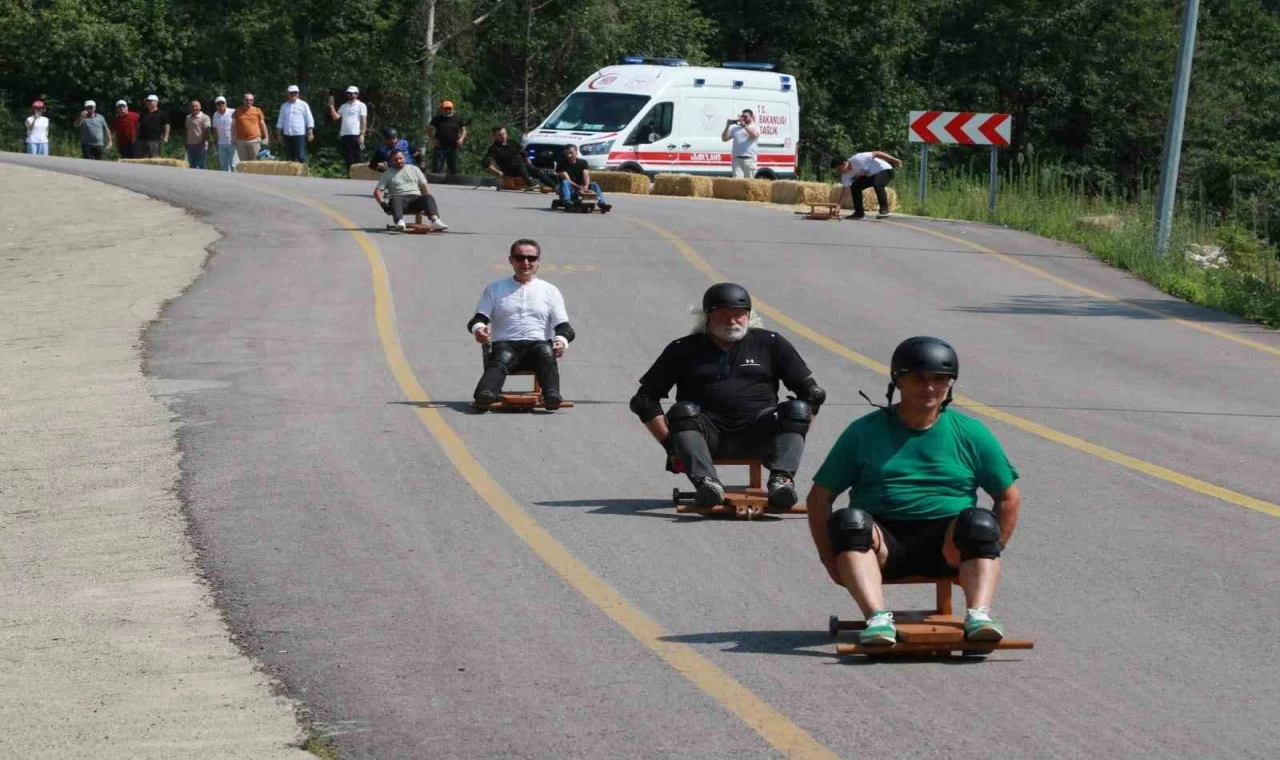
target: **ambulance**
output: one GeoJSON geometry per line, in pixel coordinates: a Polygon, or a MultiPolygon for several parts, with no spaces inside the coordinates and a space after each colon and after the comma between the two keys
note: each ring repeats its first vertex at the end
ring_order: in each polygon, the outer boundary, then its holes
{"type": "Polygon", "coordinates": [[[731,143],[720,140],[726,123],[748,108],[754,112],[761,133],[758,142],[757,177],[767,179],[795,178],[799,126],[797,83],[793,76],[772,72],[772,64],[727,62],[718,67],[691,67],[682,59],[626,57],[622,65],[604,67],[582,83],[545,121],[524,136],[523,143],[535,167],[550,169],[562,155],[565,146],[574,144],[591,169],[645,173],[681,173],[720,176],[731,175],[731,143]]]}

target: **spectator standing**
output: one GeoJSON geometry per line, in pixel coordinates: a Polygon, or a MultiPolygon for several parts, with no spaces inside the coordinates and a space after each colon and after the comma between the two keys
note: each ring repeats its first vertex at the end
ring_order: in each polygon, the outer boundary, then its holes
{"type": "Polygon", "coordinates": [[[236,146],[234,140],[234,121],[235,111],[227,108],[227,102],[224,96],[218,95],[215,100],[215,111],[211,116],[212,128],[216,135],[217,154],[221,170],[228,172],[233,171],[236,157],[236,146]]]}
{"type": "Polygon", "coordinates": [[[467,124],[455,111],[453,101],[443,100],[441,104],[441,110],[432,118],[427,129],[428,137],[432,142],[432,169],[436,174],[444,171],[447,165],[448,174],[457,174],[459,150],[465,142],[467,135],[467,124]]]}
{"type": "Polygon", "coordinates": [[[121,158],[135,158],[135,144],[138,136],[139,114],[129,110],[127,102],[122,99],[116,102],[116,115],[111,127],[115,136],[117,151],[121,158]]]}
{"type": "Polygon", "coordinates": [[[359,98],[359,89],[353,85],[346,89],[346,102],[335,111],[333,97],[329,96],[328,103],[330,118],[341,122],[340,131],[340,140],[346,165],[349,167],[361,162],[361,154],[365,144],[368,111],[366,106],[359,98]]]}
{"type": "Polygon", "coordinates": [[[45,105],[42,100],[37,100],[32,103],[31,114],[25,121],[26,136],[25,141],[28,155],[49,155],[49,119],[44,115],[45,105]]]}
{"type": "Polygon", "coordinates": [[[208,115],[202,112],[202,105],[198,99],[191,99],[190,104],[190,111],[185,120],[185,146],[187,159],[189,167],[195,169],[207,169],[207,158],[208,146],[210,141],[212,124],[208,115]]]}
{"type": "Polygon", "coordinates": [[[240,161],[256,161],[262,147],[269,143],[269,135],[264,114],[261,109],[255,106],[255,95],[246,92],[242,99],[242,106],[234,111],[234,136],[237,155],[240,161]]]}
{"type": "Polygon", "coordinates": [[[96,102],[88,99],[84,104],[84,110],[75,118],[74,125],[80,129],[80,139],[83,159],[102,160],[106,149],[112,146],[111,132],[104,117],[96,112],[96,102]]]}
{"type": "Polygon", "coordinates": [[[304,163],[307,161],[307,144],[314,139],[314,117],[308,104],[300,98],[298,85],[290,85],[287,89],[287,100],[281,107],[276,126],[280,133],[286,156],[286,160],[304,163]]]}
{"type": "Polygon", "coordinates": [[[137,141],[135,145],[135,158],[155,158],[159,156],[162,141],[168,143],[170,128],[167,117],[158,108],[159,98],[154,94],[150,94],[144,102],[144,111],[139,118],[137,141]]]}
{"type": "Polygon", "coordinates": [[[737,119],[730,119],[722,132],[721,138],[723,142],[732,141],[732,177],[751,179],[755,177],[757,167],[759,128],[755,123],[754,112],[745,108],[737,119]]]}

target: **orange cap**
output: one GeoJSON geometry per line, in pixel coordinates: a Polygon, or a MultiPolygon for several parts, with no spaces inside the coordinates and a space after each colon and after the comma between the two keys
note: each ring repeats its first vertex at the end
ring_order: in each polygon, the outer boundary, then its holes
{"type": "Polygon", "coordinates": [[[442,108],[454,108],[454,103],[449,100],[444,100],[440,103],[442,108]]]}

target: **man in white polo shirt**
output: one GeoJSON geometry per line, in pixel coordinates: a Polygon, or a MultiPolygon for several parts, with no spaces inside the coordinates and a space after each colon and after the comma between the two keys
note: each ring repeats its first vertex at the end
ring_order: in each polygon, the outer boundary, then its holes
{"type": "Polygon", "coordinates": [[[851,192],[854,212],[850,218],[855,219],[862,219],[865,215],[863,199],[863,191],[868,188],[873,188],[879,205],[877,219],[887,218],[891,213],[885,189],[894,176],[894,167],[901,165],[901,161],[887,153],[879,151],[868,151],[855,154],[847,159],[833,159],[830,165],[839,175],[840,181],[844,188],[840,203],[843,204],[843,192],[851,192]]]}
{"type": "Polygon", "coordinates": [[[359,98],[359,88],[350,85],[346,91],[346,102],[335,110],[333,96],[328,97],[328,107],[330,119],[341,122],[340,131],[340,142],[347,167],[362,162],[361,155],[365,142],[368,112],[367,107],[359,98]]]}
{"type": "Polygon", "coordinates": [[[759,128],[756,124],[753,111],[745,108],[737,119],[730,119],[722,132],[721,139],[726,142],[732,140],[732,177],[743,178],[751,179],[755,177],[757,167],[759,128]]]}
{"type": "Polygon", "coordinates": [[[300,92],[297,85],[290,85],[287,89],[287,101],[282,104],[276,125],[285,149],[286,160],[304,163],[307,161],[307,144],[314,139],[314,118],[308,104],[300,98],[300,92]]]}
{"type": "Polygon", "coordinates": [[[519,239],[510,246],[509,257],[514,275],[491,282],[482,293],[475,314],[467,324],[477,343],[491,345],[484,372],[474,392],[474,406],[485,409],[500,400],[502,388],[508,373],[532,368],[542,389],[544,406],[550,410],[558,409],[562,403],[557,360],[576,336],[569,323],[563,297],[556,287],[536,276],[542,254],[539,244],[531,239],[519,239]]]}
{"type": "Polygon", "coordinates": [[[227,108],[227,101],[224,96],[220,95],[215,98],[215,111],[211,116],[212,127],[216,134],[217,153],[221,170],[227,172],[233,171],[236,160],[236,151],[234,131],[235,110],[227,108]]]}

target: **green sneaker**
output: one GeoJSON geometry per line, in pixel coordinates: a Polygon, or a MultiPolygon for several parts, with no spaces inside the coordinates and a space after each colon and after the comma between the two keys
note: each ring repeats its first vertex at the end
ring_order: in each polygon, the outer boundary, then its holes
{"type": "Polygon", "coordinates": [[[873,614],[867,621],[866,626],[859,634],[859,644],[864,645],[891,645],[896,643],[896,628],[892,612],[880,611],[873,614]]]}
{"type": "Polygon", "coordinates": [[[999,641],[1005,636],[1002,626],[991,618],[989,612],[989,607],[985,606],[968,610],[964,624],[965,639],[972,641],[988,641],[992,642],[999,641]]]}

